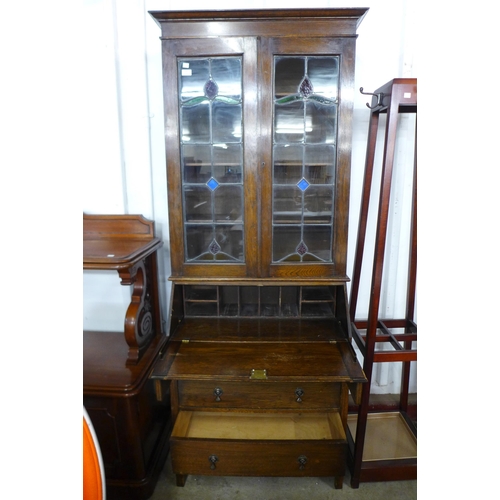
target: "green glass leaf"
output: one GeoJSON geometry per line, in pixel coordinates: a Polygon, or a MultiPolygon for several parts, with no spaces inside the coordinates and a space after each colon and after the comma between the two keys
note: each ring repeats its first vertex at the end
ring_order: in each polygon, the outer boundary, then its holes
{"type": "Polygon", "coordinates": [[[241,100],[219,95],[218,96],[214,98],[214,100],[228,104],[240,104],[241,100]]]}
{"type": "Polygon", "coordinates": [[[276,104],[287,104],[293,102],[299,101],[304,99],[302,95],[298,94],[294,94],[292,95],[286,96],[277,100],[276,99],[276,104]]]}
{"type": "Polygon", "coordinates": [[[335,100],[329,99],[317,94],[312,94],[314,95],[310,95],[308,99],[320,103],[318,104],[329,105],[333,105],[338,103],[338,101],[336,98],[335,100]]]}
{"type": "Polygon", "coordinates": [[[209,99],[205,96],[199,96],[190,99],[183,103],[183,106],[192,106],[203,103],[209,101],[209,99]]]}

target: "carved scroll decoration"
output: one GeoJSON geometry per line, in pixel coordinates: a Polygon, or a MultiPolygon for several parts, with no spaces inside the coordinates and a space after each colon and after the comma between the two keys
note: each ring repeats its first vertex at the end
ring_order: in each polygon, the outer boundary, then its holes
{"type": "Polygon", "coordinates": [[[131,302],[127,310],[125,318],[125,338],[129,348],[127,365],[133,364],[137,364],[144,349],[147,347],[154,335],[154,325],[153,310],[151,296],[151,286],[149,276],[149,268],[146,263],[146,258],[119,274],[123,285],[133,285],[131,302]]]}

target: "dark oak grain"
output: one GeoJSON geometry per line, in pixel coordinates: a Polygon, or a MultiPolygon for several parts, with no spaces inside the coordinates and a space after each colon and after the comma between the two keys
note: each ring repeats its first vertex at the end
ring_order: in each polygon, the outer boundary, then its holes
{"type": "MultiPolygon", "coordinates": [[[[170,384],[170,399],[175,426],[171,439],[173,468],[178,486],[184,486],[188,474],[294,476],[335,475],[335,487],[341,489],[346,466],[347,441],[346,436],[349,390],[359,395],[359,387],[366,379],[352,348],[346,284],[347,234],[349,210],[349,189],[356,30],[368,9],[275,9],[271,10],[186,11],[150,12],[161,29],[165,115],[165,123],[172,280],[171,317],[168,348],[159,356],[151,373],[152,379],[170,384]],[[334,206],[335,221],[330,262],[272,263],[273,229],[273,74],[275,56],[290,55],[335,55],[339,57],[340,67],[334,206]],[[185,57],[202,58],[242,55],[243,67],[244,263],[188,262],[185,255],[181,152],[182,134],[179,116],[178,60],[185,57]],[[273,416],[294,419],[300,414],[323,410],[328,413],[333,434],[327,439],[240,439],[240,424],[255,430],[255,420],[264,409],[271,418],[266,425],[274,425],[273,416]],[[192,415],[198,410],[217,422],[217,417],[234,418],[235,435],[227,439],[212,439],[210,433],[193,438],[189,433],[192,415]],[[314,300],[307,297],[307,287],[319,292],[314,300]],[[245,418],[236,418],[236,412],[242,412],[245,418]]],[[[308,423],[312,435],[316,425],[308,423]]]]}

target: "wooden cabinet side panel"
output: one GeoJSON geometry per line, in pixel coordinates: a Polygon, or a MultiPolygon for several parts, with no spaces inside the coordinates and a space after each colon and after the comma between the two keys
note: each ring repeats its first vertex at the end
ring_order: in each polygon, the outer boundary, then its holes
{"type": "Polygon", "coordinates": [[[148,472],[148,466],[153,455],[157,452],[156,448],[162,445],[160,438],[164,432],[166,427],[171,426],[170,412],[168,402],[156,402],[156,393],[153,380],[147,382],[142,391],[134,397],[103,397],[84,395],[84,404],[95,428],[100,447],[102,452],[106,475],[107,479],[136,480],[145,478],[148,472]]]}

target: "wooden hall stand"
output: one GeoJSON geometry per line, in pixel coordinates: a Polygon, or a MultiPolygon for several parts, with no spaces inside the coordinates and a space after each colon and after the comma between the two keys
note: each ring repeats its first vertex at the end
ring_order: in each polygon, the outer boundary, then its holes
{"type": "Polygon", "coordinates": [[[416,479],[417,471],[416,440],[416,427],[408,415],[409,397],[410,362],[417,360],[417,352],[412,343],[417,341],[417,326],[414,321],[417,257],[417,182],[416,137],[414,158],[409,261],[405,317],[401,319],[382,319],[379,312],[390,197],[398,122],[401,113],[417,113],[417,79],[394,79],[375,91],[372,98],[368,141],[357,244],[355,254],[350,303],[350,315],[354,338],[364,358],[363,369],[368,381],[363,390],[357,416],[349,416],[349,427],[351,486],[356,489],[361,482],[416,479]],[[370,300],[367,320],[363,321],[355,319],[364,249],[379,118],[382,113],[387,113],[383,154],[377,224],[370,293],[370,300]],[[374,363],[403,362],[400,400],[398,411],[377,413],[370,411],[370,387],[374,363]],[[380,343],[390,347],[394,350],[376,350],[380,343]]]}
{"type": "Polygon", "coordinates": [[[161,381],[154,382],[149,377],[153,364],[166,342],[166,336],[161,334],[157,281],[157,251],[162,245],[160,238],[154,238],[154,223],[136,215],[83,215],[83,270],[112,270],[118,272],[122,285],[132,285],[131,302],[127,310],[124,325],[124,331],[115,332],[99,331],[83,331],[83,402],[95,429],[102,453],[105,472],[107,498],[113,500],[144,500],[150,497],[168,453],[168,437],[171,427],[170,410],[162,395],[161,381]]]}

